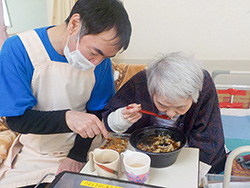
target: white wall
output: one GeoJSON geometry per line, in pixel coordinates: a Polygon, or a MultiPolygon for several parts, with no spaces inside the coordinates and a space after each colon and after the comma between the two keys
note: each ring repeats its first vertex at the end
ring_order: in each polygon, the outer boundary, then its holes
{"type": "Polygon", "coordinates": [[[135,0],[123,0],[125,6],[129,14],[132,23],[133,31],[130,45],[128,50],[118,58],[144,59],[150,58],[158,52],[183,51],[190,53],[194,53],[199,59],[245,59],[250,60],[250,0],[135,0]]]}
{"type": "MultiPolygon", "coordinates": [[[[204,67],[211,73],[214,69],[246,70],[250,71],[250,0],[122,0],[129,14],[132,25],[132,35],[130,45],[128,49],[114,58],[117,62],[134,63],[148,63],[159,52],[163,53],[177,51],[183,51],[187,53],[192,54],[203,63],[204,67]]],[[[11,15],[12,27],[7,29],[9,34],[48,25],[48,15],[47,4],[52,0],[6,0],[11,15]]],[[[234,82],[245,83],[250,83],[249,77],[242,79],[233,79],[234,82]]]]}
{"type": "Polygon", "coordinates": [[[31,29],[37,28],[38,27],[42,27],[48,25],[47,8],[47,1],[45,0],[6,0],[7,7],[9,12],[12,25],[12,26],[7,29],[8,34],[12,35],[13,34],[31,29]]]}
{"type": "MultiPolygon", "coordinates": [[[[159,52],[163,53],[177,51],[183,51],[194,56],[202,62],[204,66],[211,73],[214,69],[250,70],[250,0],[123,0],[124,5],[129,14],[133,29],[130,46],[126,51],[118,55],[113,59],[119,62],[132,63],[147,63],[159,52]]],[[[247,79],[249,84],[250,84],[250,79],[247,79]]],[[[245,81],[244,79],[239,82],[245,81]]]]}

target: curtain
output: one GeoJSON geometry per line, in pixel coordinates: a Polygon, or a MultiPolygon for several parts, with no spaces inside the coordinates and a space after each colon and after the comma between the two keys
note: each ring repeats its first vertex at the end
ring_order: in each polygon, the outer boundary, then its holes
{"type": "Polygon", "coordinates": [[[71,10],[71,9],[77,0],[49,0],[51,1],[47,1],[49,6],[48,10],[49,24],[52,25],[58,25],[64,23],[65,20],[68,16],[71,10]]]}
{"type": "Polygon", "coordinates": [[[1,49],[1,48],[4,42],[8,37],[7,30],[7,28],[4,23],[3,11],[3,7],[2,0],[0,0],[0,51],[1,49]]]}

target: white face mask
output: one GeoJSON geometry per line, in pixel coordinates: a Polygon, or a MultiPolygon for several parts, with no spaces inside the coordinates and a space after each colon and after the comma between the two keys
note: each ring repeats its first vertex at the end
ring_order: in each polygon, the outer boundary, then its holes
{"type": "Polygon", "coordinates": [[[69,37],[68,36],[67,42],[64,49],[64,54],[69,64],[70,64],[76,68],[81,70],[84,71],[88,70],[95,67],[95,65],[89,61],[89,60],[84,57],[78,49],[79,39],[80,41],[80,35],[78,34],[77,44],[76,46],[76,50],[71,52],[69,51],[68,44],[69,37]]]}

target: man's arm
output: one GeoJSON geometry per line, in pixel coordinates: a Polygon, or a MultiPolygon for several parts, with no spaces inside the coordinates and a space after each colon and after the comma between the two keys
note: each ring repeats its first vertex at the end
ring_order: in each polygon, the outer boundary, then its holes
{"type": "MultiPolygon", "coordinates": [[[[70,151],[68,155],[68,157],[77,161],[82,162],[86,162],[87,160],[87,152],[88,152],[94,138],[83,138],[79,135],[77,135],[75,141],[74,145],[70,151]]],[[[101,121],[102,119],[102,115],[101,117],[102,110],[97,111],[93,111],[87,110],[87,113],[95,114],[101,121]]]]}
{"type": "Polygon", "coordinates": [[[46,134],[63,133],[72,132],[69,128],[66,123],[65,117],[65,113],[69,110],[48,111],[43,111],[31,110],[27,109],[24,114],[20,116],[6,117],[6,120],[10,129],[19,133],[28,134],[26,133],[41,134],[46,134]]]}
{"type": "Polygon", "coordinates": [[[17,132],[21,133],[46,134],[61,133],[74,132],[81,135],[81,137],[85,138],[89,137],[91,138],[100,133],[106,138],[108,133],[104,126],[101,122],[95,115],[88,113],[67,110],[53,111],[46,111],[26,110],[24,115],[12,117],[8,116],[7,119],[7,123],[9,124],[9,128],[17,132]]]}
{"type": "MultiPolygon", "coordinates": [[[[79,135],[77,135],[75,141],[74,145],[70,151],[66,159],[63,160],[58,169],[57,174],[58,174],[63,171],[69,171],[76,172],[80,172],[80,171],[86,163],[87,161],[87,155],[90,147],[94,138],[83,138],[79,135]]],[[[88,114],[89,113],[95,114],[101,121],[101,116],[102,110],[98,111],[93,111],[87,110],[88,114]]]]}

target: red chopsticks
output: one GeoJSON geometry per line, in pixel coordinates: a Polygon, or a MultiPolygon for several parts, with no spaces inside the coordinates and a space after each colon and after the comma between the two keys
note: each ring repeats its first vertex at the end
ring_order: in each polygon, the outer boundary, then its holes
{"type": "MultiPolygon", "coordinates": [[[[172,118],[170,118],[166,115],[165,114],[161,115],[159,115],[155,113],[145,110],[141,109],[140,112],[146,114],[158,117],[164,119],[168,120],[170,119],[172,118]]],[[[125,108],[130,109],[133,107],[128,106],[125,108]]]]}

